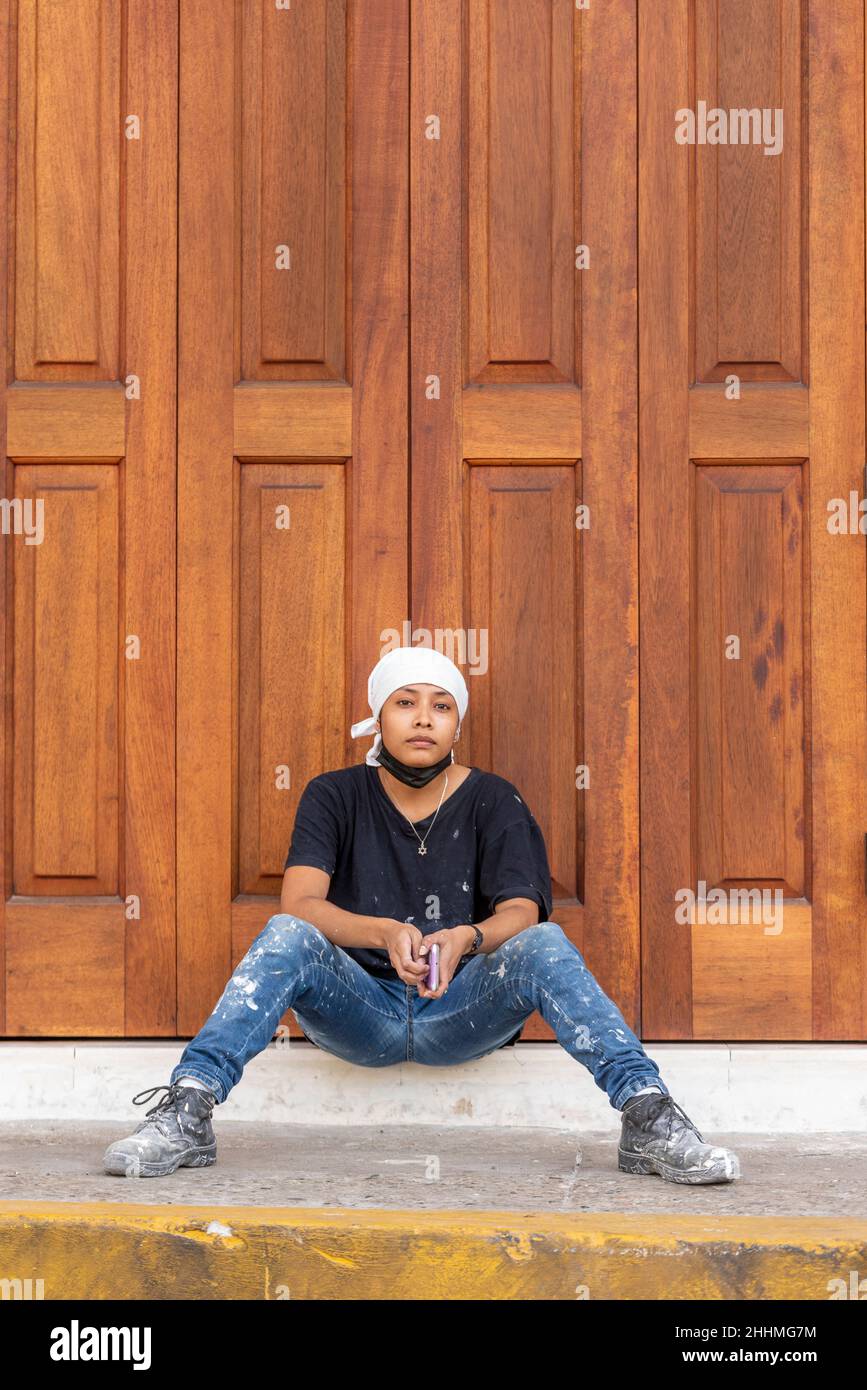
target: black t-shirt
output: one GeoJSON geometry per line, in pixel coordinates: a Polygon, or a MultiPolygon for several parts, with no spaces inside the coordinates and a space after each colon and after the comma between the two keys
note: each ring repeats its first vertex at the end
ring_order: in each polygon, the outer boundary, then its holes
{"type": "MultiPolygon", "coordinates": [[[[480,922],[492,915],[497,901],[514,897],[532,898],[539,904],[539,921],[550,920],[552,889],[545,844],[539,826],[513,784],[498,775],[472,767],[462,784],[430,815],[414,823],[428,853],[419,855],[419,838],[386,793],[376,766],[364,763],[314,776],[305,787],[298,805],[291,844],[284,867],[308,864],[332,876],[326,899],[349,912],[410,922],[425,935],[454,925],[480,922]]],[[[344,948],[375,977],[400,979],[383,948],[344,948]]],[[[469,958],[459,961],[456,973],[469,963],[469,958]]]]}

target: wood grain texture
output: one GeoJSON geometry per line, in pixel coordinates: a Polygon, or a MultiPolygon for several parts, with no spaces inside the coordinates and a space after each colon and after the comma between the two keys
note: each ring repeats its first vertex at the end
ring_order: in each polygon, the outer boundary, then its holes
{"type": "Polygon", "coordinates": [[[235,675],[234,620],[237,481],[233,459],[234,389],[238,374],[236,158],[238,147],[236,104],[236,7],[232,0],[194,0],[180,10],[178,413],[177,895],[177,1031],[182,1035],[194,1034],[208,1015],[231,973],[231,903],[233,876],[235,675]]]}
{"type": "Polygon", "coordinates": [[[690,928],[675,921],[675,894],[692,883],[693,869],[690,842],[690,527],[688,490],[690,357],[691,184],[694,180],[694,148],[674,142],[674,112],[696,100],[692,61],[690,0],[672,0],[663,6],[638,6],[638,124],[641,137],[638,170],[639,279],[641,300],[639,319],[640,594],[641,899],[642,1011],[643,1036],[658,1039],[691,1037],[693,1020],[690,928]]]}
{"type": "Polygon", "coordinates": [[[696,1040],[765,1041],[802,1041],[811,1037],[812,907],[806,900],[786,898],[783,909],[782,930],[777,934],[758,921],[737,920],[698,924],[691,927],[694,1008],[693,1035],[696,1040]]]}
{"type": "Polygon", "coordinates": [[[126,401],[123,388],[119,381],[76,384],[51,385],[45,382],[9,386],[7,393],[7,451],[10,456],[25,459],[99,459],[116,463],[124,456],[126,444],[126,401]]]}
{"type": "Polygon", "coordinates": [[[122,655],[125,778],[124,891],[141,899],[141,919],[130,918],[126,940],[126,1033],[131,1036],[173,1036],[176,1031],[176,730],[177,336],[178,314],[177,255],[178,202],[177,11],[158,0],[133,0],[127,11],[126,47],[129,75],[127,95],[132,110],[143,112],[144,142],[134,142],[127,158],[125,197],[128,232],[124,256],[125,372],[141,377],[141,400],[127,403],[127,456],[122,481],[125,557],[123,642],[132,633],[140,638],[142,658],[135,662],[122,655]]]}
{"type": "Polygon", "coordinates": [[[692,459],[727,457],[780,458],[803,457],[809,454],[809,388],[804,383],[760,384],[744,381],[737,401],[729,400],[719,385],[696,384],[689,393],[689,454],[692,459]]]}
{"type": "Polygon", "coordinates": [[[294,449],[304,456],[349,458],[352,446],[352,388],[346,383],[297,383],[239,384],[234,393],[234,450],[240,459],[275,456],[282,452],[287,438],[291,438],[294,449]]]}
{"type": "Polygon", "coordinates": [[[6,493],[44,502],[44,537],[31,548],[19,535],[8,538],[4,571],[4,856],[6,1028],[16,1035],[172,1035],[175,1027],[174,775],[175,543],[176,122],[176,12],[154,0],[133,0],[126,6],[3,6],[4,110],[16,119],[1,131],[9,199],[1,263],[7,322],[6,493]],[[127,113],[141,121],[138,139],[125,139],[127,113]]]}
{"type": "MultiPolygon", "coordinates": [[[[16,893],[28,895],[120,895],[122,875],[118,818],[120,761],[119,736],[118,574],[120,569],[118,469],[110,465],[39,464],[16,468],[15,495],[40,501],[44,509],[45,538],[38,546],[19,541],[15,550],[14,754],[13,879],[16,893]]],[[[52,914],[45,911],[43,932],[52,914]]]]}
{"type": "Polygon", "coordinates": [[[522,462],[546,461],[553,457],[580,458],[582,453],[581,415],[582,391],[574,384],[468,384],[462,394],[462,436],[464,457],[476,459],[503,458],[522,462]]]}
{"type": "Polygon", "coordinates": [[[121,903],[102,904],[92,901],[73,906],[62,900],[13,901],[8,904],[6,916],[7,938],[6,958],[8,1005],[6,1035],[12,1037],[120,1037],[124,1035],[126,974],[124,937],[127,927],[121,903]],[[51,930],[46,930],[46,914],[52,914],[51,930]]]}
{"type": "Polygon", "coordinates": [[[308,780],[343,763],[346,735],[342,716],[346,705],[345,672],[333,655],[334,634],[345,631],[344,582],[346,477],[343,463],[246,464],[241,471],[238,620],[239,697],[238,894],[279,897],[288,842],[287,826],[292,826],[300,797],[308,780]],[[276,525],[278,508],[289,525],[276,525]]]}
{"type": "MultiPolygon", "coordinates": [[[[542,4],[518,0],[467,0],[464,78],[466,89],[466,350],[467,382],[575,382],[579,348],[575,332],[575,187],[577,87],[577,44],[583,15],[577,17],[571,0],[546,0],[542,4]]],[[[460,50],[452,23],[449,54],[453,63],[460,50]]],[[[423,45],[431,30],[427,25],[420,35],[423,45]]]]}
{"type": "Polygon", "coordinates": [[[867,710],[865,706],[865,558],[863,537],[828,532],[828,503],[860,489],[864,450],[864,211],[863,10],[856,3],[745,5],[738,0],[701,0],[642,9],[639,38],[641,301],[642,885],[645,1036],[657,1038],[863,1038],[865,948],[864,828],[867,823],[867,710]],[[718,105],[784,108],[784,150],[773,176],[760,146],[675,144],[671,113],[701,99],[718,105]],[[676,894],[704,882],[707,889],[765,888],[783,893],[784,929],[766,936],[735,920],[724,928],[690,927],[675,915],[676,894]],[[726,395],[721,378],[732,371],[745,382],[739,399],[726,395]],[[727,646],[735,636],[741,645],[735,660],[727,646]]]}
{"type": "Polygon", "coordinates": [[[738,143],[725,143],[700,152],[695,164],[694,266],[697,313],[692,323],[696,382],[722,381],[733,371],[745,382],[806,381],[806,333],[807,267],[804,244],[807,164],[802,124],[806,62],[803,8],[798,0],[695,0],[692,9],[692,59],[696,97],[723,111],[783,112],[767,130],[783,139],[779,154],[767,155],[761,143],[743,144],[744,134],[757,132],[756,117],[736,118],[738,143]]]}
{"type": "MultiPolygon", "coordinates": [[[[123,6],[119,0],[105,0],[103,4],[41,5],[33,3],[16,6],[17,22],[17,139],[15,378],[21,381],[106,380],[118,377],[121,365],[122,220],[119,214],[122,183],[121,159],[125,142],[118,124],[128,72],[122,69],[123,6]]],[[[173,8],[162,6],[156,34],[164,40],[168,76],[172,68],[173,8]]],[[[144,0],[130,0],[128,22],[134,35],[140,12],[155,9],[144,0]]],[[[174,100],[166,114],[173,121],[174,100]]]]}
{"type": "Polygon", "coordinates": [[[367,683],[370,670],[391,643],[388,634],[410,616],[409,347],[409,104],[410,10],[403,0],[356,0],[350,11],[352,188],[351,193],[351,380],[353,388],[352,457],[348,475],[350,530],[346,560],[345,598],[347,619],[345,632],[334,631],[330,660],[346,662],[345,763],[363,761],[369,743],[349,738],[349,725],[369,715],[367,683]]]}
{"type": "Polygon", "coordinates": [[[581,152],[578,172],[581,195],[579,241],[592,247],[591,272],[581,272],[582,500],[590,508],[590,529],[583,534],[580,707],[583,726],[583,758],[590,768],[590,787],[585,797],[584,888],[585,920],[583,950],[588,965],[634,1029],[641,1028],[639,908],[639,571],[638,450],[638,160],[640,129],[634,117],[638,106],[637,29],[639,6],[629,3],[580,13],[582,77],[581,152]]]}
{"type": "Polygon", "coordinates": [[[776,465],[747,460],[740,464],[707,462],[693,467],[691,480],[693,653],[691,701],[694,731],[691,788],[692,843],[697,876],[716,888],[757,887],[779,890],[790,898],[808,897],[811,854],[809,772],[805,739],[809,682],[805,664],[803,461],[776,465]]]}
{"type": "MultiPolygon", "coordinates": [[[[10,485],[15,471],[8,461],[8,384],[14,377],[14,355],[10,326],[14,319],[14,294],[5,293],[11,273],[11,258],[14,241],[14,190],[8,190],[10,155],[10,116],[14,81],[15,29],[15,0],[0,0],[0,148],[6,156],[5,178],[9,204],[6,216],[0,216],[0,340],[3,347],[3,379],[0,385],[0,441],[3,483],[6,497],[12,495],[10,485]]],[[[0,896],[0,1032],[6,1033],[8,1026],[7,993],[7,948],[8,921],[6,907],[12,888],[11,856],[13,740],[10,736],[8,709],[12,693],[13,672],[10,658],[16,632],[8,609],[14,600],[13,558],[12,547],[6,545],[0,566],[0,692],[3,714],[0,724],[0,773],[3,783],[0,799],[0,848],[3,860],[2,881],[0,896]]]]}
{"type": "Polygon", "coordinates": [[[324,0],[283,9],[254,0],[241,0],[239,38],[241,69],[235,91],[244,105],[240,123],[241,215],[241,358],[239,378],[246,381],[345,380],[347,375],[346,327],[349,298],[346,269],[347,71],[346,0],[324,0]]]}
{"type": "Polygon", "coordinates": [[[811,367],[809,536],[813,711],[813,817],[815,850],[813,884],[813,1028],[816,1039],[864,1039],[867,1035],[865,836],[867,829],[867,593],[864,536],[829,534],[827,501],[862,489],[865,443],[864,137],[863,6],[856,0],[831,0],[810,8],[809,30],[810,92],[810,230],[811,264],[810,361],[811,367]]]}
{"type": "MultiPolygon", "coordinates": [[[[554,917],[577,945],[589,948],[600,979],[635,1019],[638,1004],[637,797],[637,624],[635,20],[631,4],[599,17],[566,4],[425,4],[412,7],[411,152],[412,613],[416,628],[453,642],[468,679],[470,707],[462,735],[462,760],[496,771],[517,784],[545,834],[555,886],[554,917]],[[576,270],[576,247],[593,242],[593,272],[576,270]],[[576,507],[592,497],[590,530],[576,529],[576,507]],[[576,789],[577,767],[589,762],[593,792],[576,789]],[[439,117],[440,139],[425,138],[430,112],[439,117]],[[605,134],[613,122],[620,132],[614,149],[605,134]]],[[[522,1036],[551,1038],[549,1027],[534,1016],[522,1036]]]]}
{"type": "Polygon", "coordinates": [[[581,470],[572,462],[532,468],[503,463],[471,466],[466,492],[466,534],[471,562],[466,576],[467,606],[476,627],[488,633],[488,670],[469,679],[473,724],[473,762],[514,782],[538,822],[546,843],[554,896],[552,919],[560,923],[560,904],[584,899],[584,799],[576,793],[576,760],[582,762],[580,674],[576,661],[582,609],[583,535],[574,526],[576,498],[581,495],[581,470]],[[545,652],[544,663],[527,658],[527,654],[545,652]]]}
{"type": "MultiPolygon", "coordinates": [[[[298,797],[312,775],[364,757],[347,728],[367,713],[366,677],[395,631],[455,635],[471,698],[458,756],[516,782],[547,838],[558,920],[633,1028],[651,1039],[858,1040],[867,1037],[867,568],[864,535],[828,532],[828,501],[862,493],[865,449],[865,32],[860,0],[672,0],[576,8],[571,0],[315,0],[283,10],[251,0],[134,0],[40,6],[0,0],[0,125],[8,206],[0,227],[0,323],[7,354],[0,408],[6,496],[46,501],[44,544],[8,535],[0,575],[4,888],[0,911],[0,1029],[13,1036],[189,1036],[201,1025],[248,945],[274,911],[298,797]],[[784,110],[783,152],[769,158],[759,145],[679,145],[675,111],[697,105],[784,110]],[[676,893],[696,885],[781,889],[784,929],[675,920],[676,893]],[[124,138],[129,113],[141,119],[140,139],[124,138]]],[[[554,1036],[535,1015],[523,1037],[554,1036]]]]}
{"type": "Polygon", "coordinates": [[[367,677],[389,630],[408,617],[407,179],[408,13],[400,3],[324,4],[278,12],[250,3],[183,12],[181,91],[181,353],[179,618],[179,1030],[196,1032],[248,943],[274,911],[298,798],[309,778],[364,754],[349,738],[348,725],[365,714],[367,677]],[[286,270],[275,267],[275,246],[290,251],[286,270]],[[279,506],[287,508],[288,528],[274,525],[279,506]],[[276,785],[282,768],[288,769],[289,787],[276,785]]]}

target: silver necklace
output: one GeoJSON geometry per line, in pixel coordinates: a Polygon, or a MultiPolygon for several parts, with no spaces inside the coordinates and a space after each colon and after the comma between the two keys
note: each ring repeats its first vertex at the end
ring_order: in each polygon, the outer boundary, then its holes
{"type": "Polygon", "coordinates": [[[430,826],[423,839],[419,835],[413,824],[405,814],[403,813],[420,844],[418,851],[418,855],[426,855],[427,851],[425,846],[425,842],[431,831],[442,802],[448,783],[447,772],[444,772],[445,780],[439,803],[430,826]]]}

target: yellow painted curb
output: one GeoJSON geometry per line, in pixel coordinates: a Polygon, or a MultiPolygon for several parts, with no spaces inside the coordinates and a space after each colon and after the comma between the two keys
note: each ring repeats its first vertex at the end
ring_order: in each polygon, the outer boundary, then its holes
{"type": "Polygon", "coordinates": [[[323,1208],[129,1204],[125,1203],[0,1202],[0,1298],[32,1295],[52,1299],[586,1299],[827,1299],[867,1273],[867,1221],[813,1218],[565,1213],[369,1210],[323,1208]]]}

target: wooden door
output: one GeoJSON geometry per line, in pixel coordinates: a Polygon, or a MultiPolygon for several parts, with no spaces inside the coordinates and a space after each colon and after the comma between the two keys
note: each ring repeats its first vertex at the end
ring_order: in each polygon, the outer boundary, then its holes
{"type": "Polygon", "coordinates": [[[867,1036],[867,910],[864,857],[867,828],[867,709],[865,705],[865,538],[856,528],[837,535],[828,527],[834,500],[861,493],[864,461],[864,7],[856,0],[672,1],[639,7],[639,127],[641,570],[641,784],[644,1038],[855,1040],[867,1036]],[[782,111],[752,143],[678,143],[673,134],[680,109],[782,111]]]}
{"type": "Polygon", "coordinates": [[[325,0],[282,8],[252,0],[190,0],[181,7],[180,43],[178,851],[179,1031],[196,1032],[234,965],[277,906],[295,807],[308,779],[360,756],[348,726],[365,713],[366,674],[386,631],[408,615],[407,448],[408,9],[404,0],[325,0]]]}
{"type": "MultiPolygon", "coordinates": [[[[631,1022],[637,1017],[639,978],[638,890],[637,613],[636,29],[633,5],[577,7],[569,0],[456,0],[435,5],[413,0],[411,72],[411,501],[412,613],[415,628],[463,665],[471,698],[460,759],[502,774],[521,788],[545,835],[554,887],[553,919],[562,926],[631,1022]]],[[[554,1036],[536,1014],[523,1037],[554,1036]]]]}
{"type": "Polygon", "coordinates": [[[290,8],[203,0],[181,7],[178,836],[179,1028],[193,1032],[277,901],[294,808],[309,777],[365,756],[347,728],[366,713],[366,675],[392,639],[433,641],[464,669],[472,697],[460,757],[513,778],[523,789],[550,843],[556,914],[629,1013],[638,1006],[637,832],[635,22],[629,5],[610,17],[580,15],[570,0],[451,0],[436,6],[394,0],[327,1],[290,8]],[[614,112],[623,127],[615,155],[600,131],[614,112]],[[472,642],[484,631],[490,666],[482,672],[472,642]],[[582,241],[592,243],[593,272],[580,268],[582,241]],[[595,633],[595,660],[586,662],[585,630],[595,633]]]}
{"type": "MultiPolygon", "coordinates": [[[[199,1027],[237,960],[276,906],[295,806],[311,775],[364,757],[347,728],[366,713],[366,675],[390,639],[433,641],[462,665],[471,692],[460,757],[519,783],[547,838],[558,920],[644,1038],[862,1038],[867,1019],[865,537],[828,530],[829,502],[860,490],[864,450],[864,28],[858,0],[685,0],[579,8],[569,0],[320,0],[281,8],[255,0],[109,0],[101,6],[6,1],[0,134],[12,173],[4,242],[6,517],[43,503],[45,537],[5,536],[3,1025],[10,1036],[187,1036],[199,1027]],[[679,143],[675,113],[699,103],[784,111],[783,148],[679,143]],[[780,891],[784,924],[677,921],[680,894],[700,887],[780,891]]],[[[524,1036],[551,1036],[537,1018],[524,1036]]]]}
{"type": "Polygon", "coordinates": [[[154,0],[105,0],[99,5],[5,0],[0,13],[0,149],[4,150],[8,215],[0,219],[0,326],[7,353],[0,412],[5,441],[4,548],[2,618],[4,798],[0,798],[4,873],[0,928],[0,1026],[7,1036],[175,1035],[174,773],[175,655],[176,20],[173,6],[154,0]]]}

